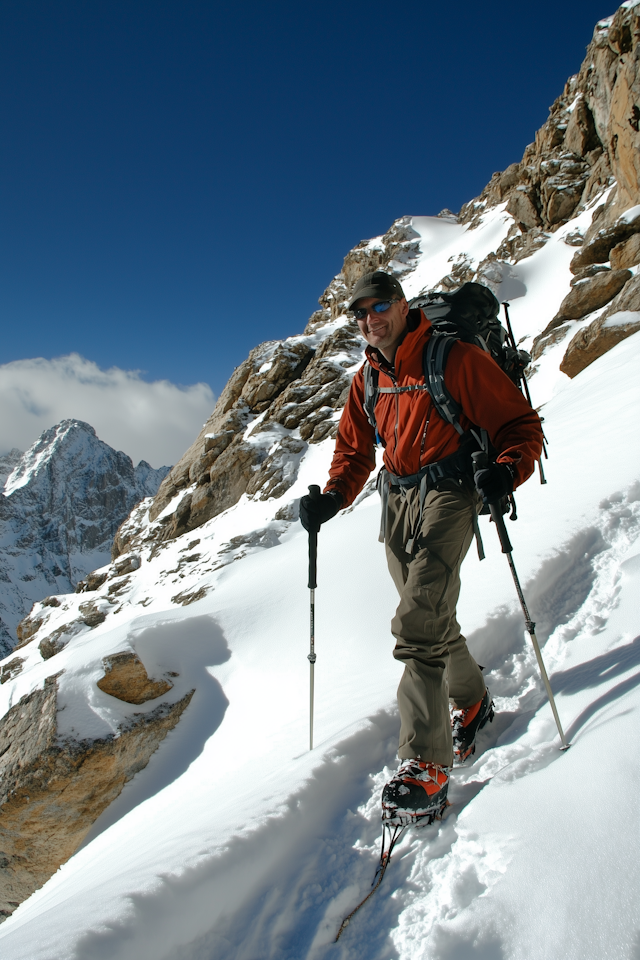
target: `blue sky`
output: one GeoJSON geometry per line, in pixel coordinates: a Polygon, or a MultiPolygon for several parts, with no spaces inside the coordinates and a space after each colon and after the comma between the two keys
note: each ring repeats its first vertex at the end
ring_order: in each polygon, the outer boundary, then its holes
{"type": "Polygon", "coordinates": [[[4,0],[0,8],[0,106],[3,137],[0,184],[0,309],[4,324],[0,363],[77,353],[100,367],[144,371],[143,378],[185,385],[203,381],[218,393],[233,369],[257,342],[299,333],[347,251],[360,240],[383,232],[403,214],[436,214],[445,206],[455,210],[481,190],[493,172],[520,158],[568,76],[578,70],[597,20],[615,11],[591,0],[439,5],[423,2],[250,2],[230,4],[192,0],[82,0],[4,0]]]}

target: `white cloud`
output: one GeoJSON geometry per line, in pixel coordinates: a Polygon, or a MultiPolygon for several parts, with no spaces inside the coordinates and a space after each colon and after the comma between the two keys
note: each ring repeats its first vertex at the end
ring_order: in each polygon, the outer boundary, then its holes
{"type": "Polygon", "coordinates": [[[129,455],[136,464],[142,458],[155,467],[174,464],[194,440],[214,406],[214,396],[208,384],[200,383],[182,388],[164,379],[150,383],[143,380],[138,372],[114,367],[105,371],[76,353],[50,360],[39,358],[15,361],[0,366],[0,455],[15,447],[24,451],[37,439],[41,432],[65,418],[84,420],[94,427],[100,439],[129,455]]]}

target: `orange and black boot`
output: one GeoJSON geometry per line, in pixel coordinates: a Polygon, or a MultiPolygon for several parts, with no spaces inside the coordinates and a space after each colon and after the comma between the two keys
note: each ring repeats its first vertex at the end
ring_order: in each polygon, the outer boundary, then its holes
{"type": "Polygon", "coordinates": [[[447,795],[449,780],[450,767],[425,762],[418,759],[409,759],[403,761],[395,776],[385,785],[382,795],[382,822],[394,825],[404,825],[420,823],[428,824],[441,816],[447,805],[447,795]]]}
{"type": "Polygon", "coordinates": [[[454,755],[455,762],[462,763],[476,752],[475,742],[478,731],[494,718],[494,705],[489,691],[485,690],[483,698],[475,704],[467,708],[454,710],[451,717],[454,755]]]}

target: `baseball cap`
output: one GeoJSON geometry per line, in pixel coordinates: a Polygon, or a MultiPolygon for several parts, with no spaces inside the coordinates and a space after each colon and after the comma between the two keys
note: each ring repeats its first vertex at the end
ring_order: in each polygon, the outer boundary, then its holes
{"type": "Polygon", "coordinates": [[[401,298],[405,297],[402,287],[396,278],[382,271],[376,271],[366,274],[360,278],[353,289],[347,309],[351,310],[356,302],[361,299],[372,297],[382,300],[401,298]]]}

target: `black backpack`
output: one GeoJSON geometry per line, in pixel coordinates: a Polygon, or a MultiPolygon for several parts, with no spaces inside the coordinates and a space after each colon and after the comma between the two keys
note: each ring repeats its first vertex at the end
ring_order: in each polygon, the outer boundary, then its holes
{"type": "Polygon", "coordinates": [[[375,408],[380,392],[403,392],[407,390],[427,389],[438,414],[462,435],[464,431],[459,421],[462,409],[447,390],[444,380],[444,372],[449,353],[457,340],[478,345],[492,356],[498,365],[523,392],[531,404],[524,371],[531,359],[529,354],[517,348],[509,320],[507,303],[505,309],[509,331],[503,327],[499,319],[500,304],[490,289],[480,283],[468,282],[455,291],[446,293],[429,293],[410,300],[410,309],[420,308],[432,323],[433,333],[425,345],[423,356],[424,386],[401,388],[379,388],[378,373],[367,361],[364,368],[364,410],[376,436],[376,443],[380,443],[375,417],[375,408]]]}

